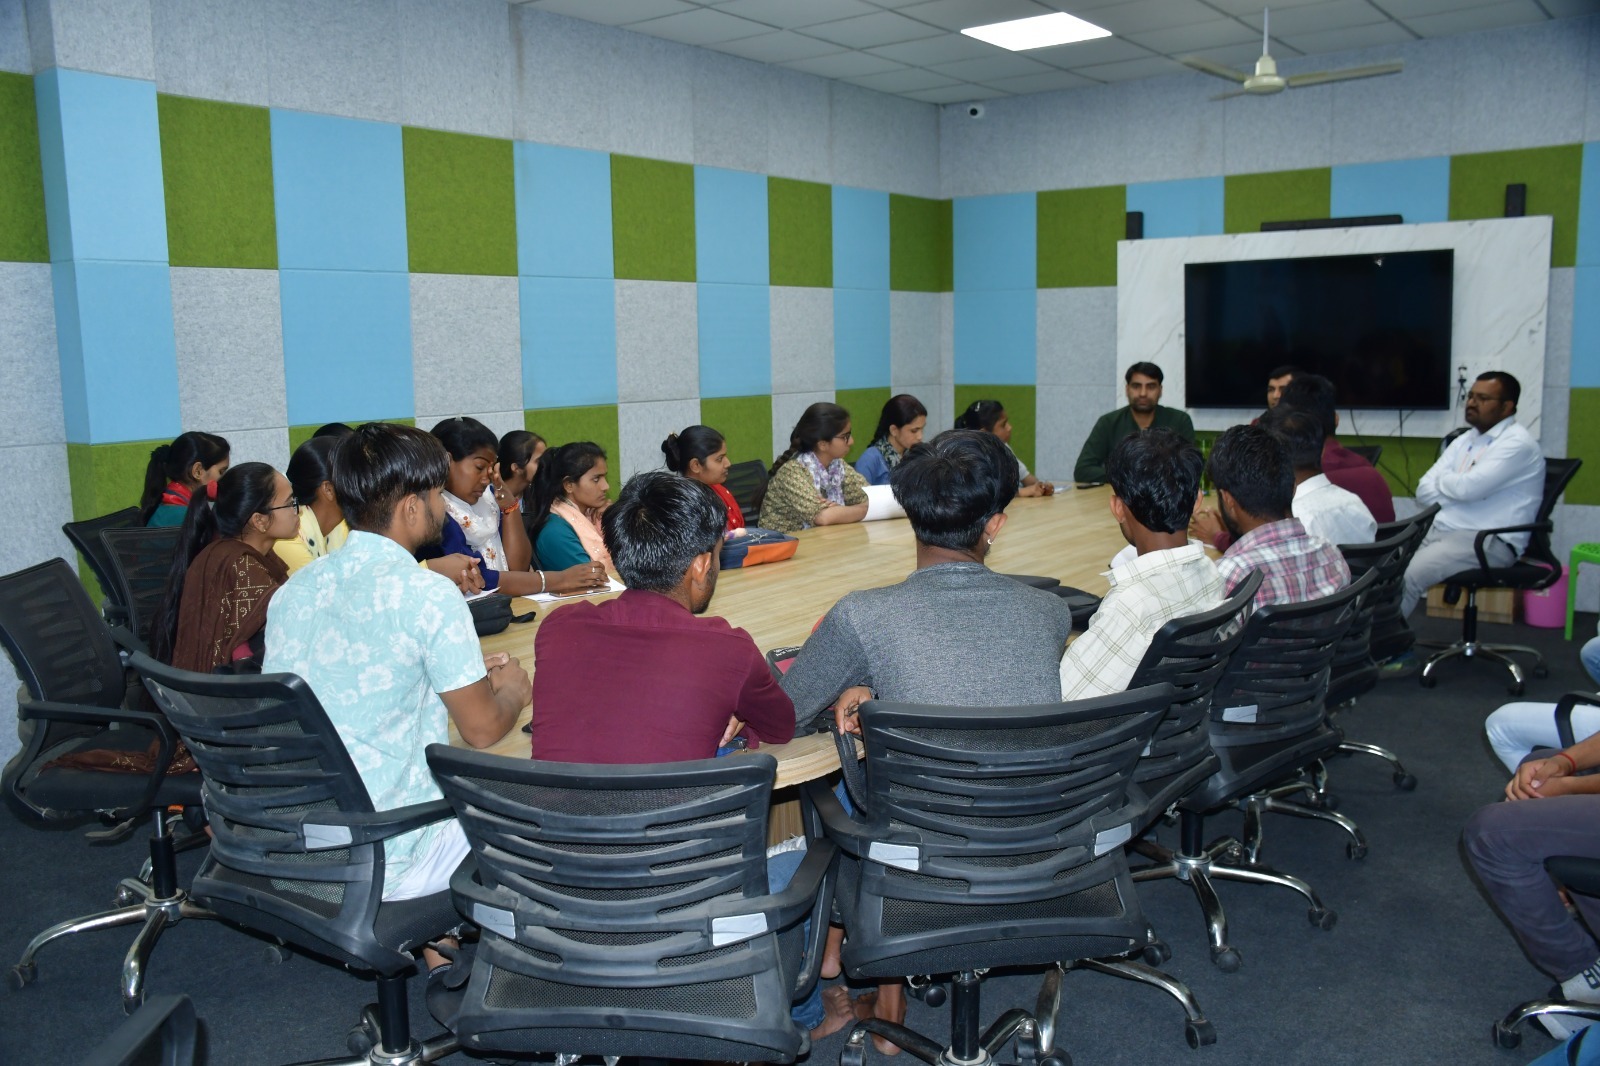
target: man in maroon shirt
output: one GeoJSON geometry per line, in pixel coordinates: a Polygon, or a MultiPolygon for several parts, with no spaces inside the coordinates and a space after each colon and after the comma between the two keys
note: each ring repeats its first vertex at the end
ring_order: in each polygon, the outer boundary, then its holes
{"type": "Polygon", "coordinates": [[[1295,375],[1282,391],[1279,402],[1318,418],[1324,430],[1323,472],[1333,484],[1359,496],[1378,523],[1392,522],[1395,517],[1392,492],[1384,478],[1369,461],[1342,446],[1334,436],[1338,426],[1336,387],[1324,376],[1302,372],[1295,375]]]}
{"type": "Polygon", "coordinates": [[[541,622],[536,638],[532,702],[532,757],[553,761],[619,764],[658,763],[708,758],[741,730],[764,742],[783,743],[792,739],[796,724],[792,701],[777,684],[752,637],[718,617],[703,617],[716,587],[726,515],[723,503],[705,485],[659,470],[634,476],[604,514],[602,535],[627,592],[603,604],[586,601],[557,608],[541,622]]]}

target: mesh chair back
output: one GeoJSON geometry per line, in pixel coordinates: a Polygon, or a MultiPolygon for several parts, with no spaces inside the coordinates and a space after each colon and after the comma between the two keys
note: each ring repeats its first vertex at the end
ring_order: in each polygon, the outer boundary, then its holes
{"type": "Polygon", "coordinates": [[[165,594],[168,576],[179,544],[181,527],[137,527],[103,530],[100,535],[110,562],[119,601],[127,612],[129,631],[148,648],[152,624],[165,594]]]}
{"type": "Polygon", "coordinates": [[[857,815],[857,838],[839,843],[844,851],[835,901],[849,931],[843,961],[853,977],[884,977],[1002,965],[1023,965],[1124,953],[1145,936],[1145,923],[1132,889],[1122,845],[1134,834],[1125,795],[1135,764],[1177,694],[1165,684],[1092,699],[1031,707],[993,708],[943,707],[867,702],[859,713],[866,750],[866,796],[857,815]]]}
{"type": "MultiPolygon", "coordinates": [[[[1575,458],[1545,458],[1545,490],[1534,522],[1543,524],[1549,522],[1555,506],[1567,486],[1581,467],[1583,460],[1575,458]]],[[[1561,571],[1561,564],[1551,549],[1551,528],[1544,528],[1532,533],[1527,547],[1522,556],[1523,561],[1532,562],[1551,569],[1552,575],[1549,584],[1553,584],[1561,571]]]]}
{"type": "Polygon", "coordinates": [[[1330,705],[1339,705],[1374,688],[1379,675],[1378,661],[1407,650],[1415,639],[1400,609],[1405,569],[1425,533],[1421,525],[1411,525],[1388,539],[1370,543],[1338,545],[1355,580],[1372,571],[1377,574],[1334,658],[1326,702],[1330,705]]]}
{"type": "Polygon", "coordinates": [[[768,472],[761,460],[755,459],[730,465],[724,486],[734,497],[746,519],[747,524],[756,525],[768,482],[768,472]]]}
{"type": "Polygon", "coordinates": [[[320,952],[352,966],[386,975],[406,972],[415,965],[412,957],[378,944],[372,929],[383,885],[383,844],[350,843],[350,829],[318,820],[336,812],[372,813],[372,803],[346,748],[304,680],[290,674],[208,675],[173,669],[139,653],[131,661],[199,765],[212,838],[208,856],[195,879],[190,894],[230,920],[320,952]]]}
{"type": "Polygon", "coordinates": [[[1418,541],[1426,537],[1440,509],[1440,504],[1434,504],[1405,518],[1386,523],[1379,523],[1375,528],[1374,541],[1383,541],[1389,539],[1406,530],[1415,527],[1419,529],[1418,541]]]}
{"type": "Polygon", "coordinates": [[[1218,762],[1209,742],[1209,716],[1213,690],[1242,637],[1243,620],[1263,579],[1259,572],[1251,572],[1224,603],[1204,613],[1167,622],[1155,636],[1128,688],[1166,683],[1177,690],[1172,706],[1135,768],[1131,796],[1145,807],[1135,831],[1142,831],[1190,789],[1215,771],[1218,762]]]}
{"type": "Polygon", "coordinates": [[[132,528],[138,525],[139,507],[130,507],[92,519],[62,524],[62,531],[83,557],[111,606],[123,607],[108,550],[100,537],[101,532],[108,529],[132,528]]]}
{"type": "Polygon", "coordinates": [[[782,960],[779,940],[764,924],[766,822],[777,761],[766,755],[655,765],[601,766],[507,759],[432,745],[428,761],[465,832],[477,861],[476,875],[459,873],[452,885],[458,909],[483,928],[470,983],[454,1027],[465,1048],[747,1061],[791,1060],[799,1050],[799,1037],[790,1020],[791,983],[799,967],[800,930],[793,930],[793,958],[782,960]]]}

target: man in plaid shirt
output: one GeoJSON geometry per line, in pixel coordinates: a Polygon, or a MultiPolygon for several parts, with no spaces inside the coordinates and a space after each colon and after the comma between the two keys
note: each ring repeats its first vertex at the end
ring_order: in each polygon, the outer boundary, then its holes
{"type": "Polygon", "coordinates": [[[1323,598],[1345,587],[1351,579],[1348,566],[1340,552],[1330,543],[1307,534],[1301,522],[1290,514],[1295,488],[1293,467],[1283,445],[1265,427],[1241,425],[1229,429],[1216,440],[1210,456],[1210,476],[1219,493],[1219,512],[1234,541],[1218,564],[1228,595],[1252,571],[1259,571],[1264,578],[1253,602],[1258,606],[1279,602],[1296,603],[1323,598]]]}

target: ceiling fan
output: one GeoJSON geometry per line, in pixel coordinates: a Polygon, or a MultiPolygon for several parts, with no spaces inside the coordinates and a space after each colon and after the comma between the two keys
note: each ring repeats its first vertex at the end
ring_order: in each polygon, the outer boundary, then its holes
{"type": "Polygon", "coordinates": [[[1243,95],[1271,95],[1283,90],[1346,80],[1378,76],[1400,72],[1405,64],[1398,61],[1337,70],[1305,73],[1284,77],[1278,73],[1276,63],[1269,53],[1268,10],[1263,10],[1263,53],[1257,61],[1253,75],[1197,56],[1178,57],[1181,62],[1194,69],[1241,85],[1242,89],[1212,97],[1215,101],[1243,95]]]}

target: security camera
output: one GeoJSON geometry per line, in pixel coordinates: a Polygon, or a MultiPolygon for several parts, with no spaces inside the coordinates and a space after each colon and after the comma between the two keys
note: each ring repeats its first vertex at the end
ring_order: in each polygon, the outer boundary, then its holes
{"type": "Polygon", "coordinates": [[[979,103],[974,103],[966,106],[965,113],[970,119],[982,119],[986,113],[985,107],[979,103]]]}

